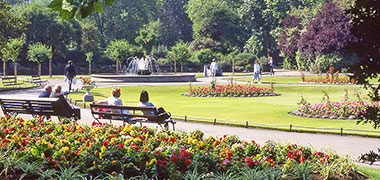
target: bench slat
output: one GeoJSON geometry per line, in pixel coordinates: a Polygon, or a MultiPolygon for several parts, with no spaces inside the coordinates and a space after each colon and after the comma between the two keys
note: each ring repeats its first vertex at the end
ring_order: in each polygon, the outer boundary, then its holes
{"type": "Polygon", "coordinates": [[[99,108],[116,109],[131,110],[148,111],[154,111],[157,109],[154,107],[149,107],[145,106],[141,107],[133,106],[123,106],[111,105],[95,104],[90,104],[91,107],[95,108],[99,108]]]}

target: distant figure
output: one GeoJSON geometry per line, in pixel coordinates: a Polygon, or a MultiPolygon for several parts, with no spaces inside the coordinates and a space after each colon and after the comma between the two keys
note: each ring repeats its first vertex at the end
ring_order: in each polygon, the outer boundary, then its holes
{"type": "Polygon", "coordinates": [[[71,87],[73,82],[73,79],[76,75],[75,66],[73,65],[71,60],[69,60],[67,65],[65,66],[64,70],[64,74],[67,79],[69,86],[69,92],[71,91],[71,87]]]}
{"type": "MultiPolygon", "coordinates": [[[[140,107],[145,107],[143,106],[152,107],[156,107],[150,102],[149,101],[149,95],[147,91],[143,90],[140,95],[140,101],[138,105],[140,107]]],[[[143,111],[143,114],[146,115],[154,115],[154,112],[150,111],[143,111]]]]}
{"type": "Polygon", "coordinates": [[[258,84],[261,84],[260,79],[260,66],[258,60],[255,61],[254,69],[254,73],[252,81],[252,84],[255,80],[256,79],[258,80],[258,84]]]}
{"type": "Polygon", "coordinates": [[[50,96],[50,98],[59,98],[63,96],[61,93],[62,89],[63,88],[59,85],[55,85],[54,87],[54,91],[50,96]]]}
{"type": "Polygon", "coordinates": [[[49,98],[51,93],[52,93],[52,86],[48,85],[47,84],[44,88],[44,91],[41,92],[38,97],[41,98],[49,98]]]}
{"type": "Polygon", "coordinates": [[[219,68],[218,67],[218,63],[217,65],[215,57],[212,61],[211,66],[210,64],[210,69],[212,77],[215,78],[216,77],[216,73],[219,68]]]}
{"type": "Polygon", "coordinates": [[[269,62],[268,62],[270,70],[270,75],[274,75],[274,69],[273,71],[274,67],[273,58],[271,57],[269,57],[269,62]]]}

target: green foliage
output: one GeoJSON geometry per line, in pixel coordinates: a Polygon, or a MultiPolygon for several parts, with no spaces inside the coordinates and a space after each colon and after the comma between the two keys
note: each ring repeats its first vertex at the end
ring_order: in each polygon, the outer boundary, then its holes
{"type": "Polygon", "coordinates": [[[81,22],[80,24],[82,32],[81,44],[81,48],[85,51],[90,51],[94,52],[98,50],[100,34],[99,35],[98,28],[93,23],[89,22],[81,22]]]}
{"type": "Polygon", "coordinates": [[[201,65],[209,64],[211,63],[213,58],[217,58],[217,59],[221,57],[221,54],[215,53],[212,50],[208,49],[203,49],[194,53],[192,58],[193,60],[193,62],[203,64],[201,65]]]}
{"type": "Polygon", "coordinates": [[[105,54],[115,61],[124,61],[128,59],[130,57],[138,55],[140,52],[140,48],[137,47],[129,43],[125,40],[114,40],[109,43],[105,52],[105,54]]]}
{"type": "Polygon", "coordinates": [[[183,63],[187,61],[191,58],[191,54],[188,47],[188,43],[184,43],[183,41],[178,41],[175,46],[171,47],[171,49],[168,53],[168,58],[171,60],[176,60],[178,62],[183,63]]]}
{"type": "Polygon", "coordinates": [[[87,62],[91,62],[93,59],[93,52],[87,52],[86,55],[86,60],[87,62]]]}
{"type": "Polygon", "coordinates": [[[35,62],[40,64],[41,63],[50,59],[51,59],[52,55],[52,51],[51,48],[41,43],[36,43],[29,46],[28,54],[27,52],[29,61],[35,62]]]}
{"type": "Polygon", "coordinates": [[[139,36],[136,37],[135,41],[144,49],[145,53],[150,52],[151,52],[153,46],[157,44],[160,37],[161,36],[160,31],[161,24],[160,20],[156,20],[158,21],[151,22],[145,25],[141,28],[139,32],[139,36]]]}
{"type": "Polygon", "coordinates": [[[24,37],[22,37],[18,38],[10,39],[9,41],[2,50],[0,54],[2,54],[2,60],[5,61],[11,60],[11,61],[15,62],[19,60],[18,57],[19,56],[22,49],[25,43],[24,37]]]}
{"type": "Polygon", "coordinates": [[[249,53],[239,53],[234,57],[235,65],[235,69],[238,71],[253,71],[253,68],[254,62],[256,58],[253,54],[249,53]]]}
{"type": "Polygon", "coordinates": [[[157,59],[166,57],[168,52],[168,50],[167,46],[163,45],[157,45],[159,46],[154,46],[153,45],[152,50],[150,54],[157,59]]]}
{"type": "Polygon", "coordinates": [[[57,0],[53,0],[49,5],[48,7],[58,12],[62,19],[71,19],[75,17],[78,17],[85,18],[91,14],[96,12],[100,12],[99,13],[103,11],[103,1],[105,6],[111,6],[115,0],[103,0],[105,1],[99,0],[88,1],[82,0],[75,1],[57,0]]]}

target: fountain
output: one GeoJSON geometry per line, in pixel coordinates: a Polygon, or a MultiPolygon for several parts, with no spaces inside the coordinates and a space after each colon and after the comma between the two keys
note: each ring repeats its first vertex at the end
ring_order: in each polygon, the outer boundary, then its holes
{"type": "Polygon", "coordinates": [[[122,71],[123,74],[92,74],[91,79],[97,82],[187,82],[191,81],[192,82],[196,81],[194,74],[165,74],[161,73],[159,66],[155,58],[148,56],[139,58],[137,57],[132,57],[128,59],[129,63],[128,67],[124,67],[122,71]]]}

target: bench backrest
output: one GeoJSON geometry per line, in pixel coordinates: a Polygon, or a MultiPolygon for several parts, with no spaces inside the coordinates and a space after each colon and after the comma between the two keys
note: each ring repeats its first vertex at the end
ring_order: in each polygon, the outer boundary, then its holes
{"type": "Polygon", "coordinates": [[[16,77],[3,77],[2,80],[3,85],[5,86],[9,85],[13,85],[17,83],[17,81],[16,77]]]}
{"type": "Polygon", "coordinates": [[[21,114],[26,114],[47,115],[55,115],[57,114],[57,110],[61,109],[60,108],[57,102],[59,98],[33,98],[29,99],[13,98],[0,98],[0,102],[3,112],[15,112],[21,114]]]}
{"type": "Polygon", "coordinates": [[[32,75],[32,79],[33,81],[40,80],[41,80],[40,76],[38,75],[32,75]]]}
{"type": "Polygon", "coordinates": [[[104,117],[126,117],[130,118],[137,117],[146,118],[150,120],[156,120],[158,116],[157,111],[155,107],[149,107],[143,106],[145,107],[129,106],[119,106],[115,105],[97,104],[90,104],[91,109],[91,113],[94,115],[100,115],[104,117]],[[100,108],[110,110],[108,111],[98,111],[100,108]],[[129,110],[130,114],[126,114],[122,112],[129,110]],[[143,112],[145,112],[145,116],[143,112]]]}

